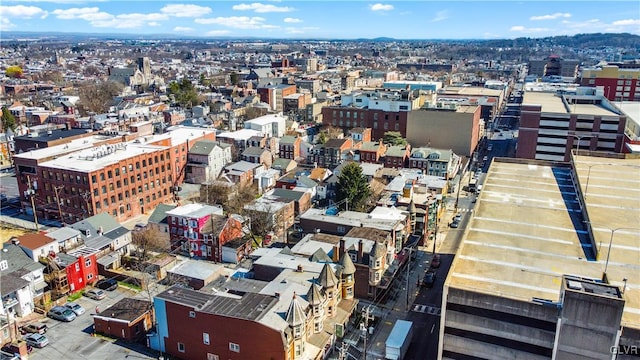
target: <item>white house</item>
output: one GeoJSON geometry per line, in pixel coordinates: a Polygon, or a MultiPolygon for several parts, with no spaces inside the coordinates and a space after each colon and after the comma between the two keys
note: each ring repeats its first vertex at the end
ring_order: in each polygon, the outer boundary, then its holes
{"type": "Polygon", "coordinates": [[[218,178],[224,167],[228,164],[232,162],[232,145],[219,141],[205,140],[197,141],[189,150],[186,171],[186,181],[190,183],[209,183],[218,178]]]}
{"type": "Polygon", "coordinates": [[[276,114],[270,114],[266,115],[250,120],[244,122],[245,125],[245,129],[250,129],[258,131],[262,135],[266,135],[270,137],[275,137],[279,138],[285,135],[286,129],[286,122],[287,118],[281,112],[276,114]]]}

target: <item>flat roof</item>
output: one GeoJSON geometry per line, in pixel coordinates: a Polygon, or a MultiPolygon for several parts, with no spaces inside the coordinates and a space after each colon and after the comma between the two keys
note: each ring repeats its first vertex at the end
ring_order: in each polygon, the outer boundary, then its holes
{"type": "MultiPolygon", "coordinates": [[[[598,116],[617,116],[619,115],[601,105],[598,101],[602,101],[604,98],[593,96],[594,102],[592,103],[579,103],[575,104],[571,103],[566,108],[562,100],[562,97],[554,92],[526,91],[523,96],[523,104],[534,104],[541,105],[541,112],[569,114],[569,113],[598,116]]],[[[580,98],[582,97],[568,94],[566,97],[570,99],[573,98],[580,98]]]]}
{"type": "Polygon", "coordinates": [[[605,266],[607,247],[613,231],[615,236],[611,250],[607,273],[610,284],[623,288],[625,277],[628,282],[624,296],[626,303],[622,320],[625,325],[640,329],[640,278],[633,275],[640,265],[639,225],[640,210],[640,159],[626,159],[579,156],[576,166],[582,192],[587,191],[586,208],[600,254],[597,259],[588,259],[586,254],[592,251],[588,238],[588,225],[582,221],[579,199],[572,180],[572,169],[566,164],[530,160],[494,159],[485,178],[483,190],[479,196],[457,253],[445,285],[451,287],[525,301],[537,298],[559,301],[561,281],[564,274],[601,280],[605,266]]]}

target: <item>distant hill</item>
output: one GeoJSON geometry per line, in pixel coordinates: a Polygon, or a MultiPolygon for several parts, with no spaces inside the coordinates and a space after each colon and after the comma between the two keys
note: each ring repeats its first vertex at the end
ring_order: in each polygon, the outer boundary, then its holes
{"type": "Polygon", "coordinates": [[[23,39],[51,41],[80,41],[89,39],[110,40],[189,40],[195,41],[213,39],[226,41],[233,40],[298,41],[328,40],[337,41],[374,42],[380,43],[389,42],[417,42],[463,44],[476,44],[489,47],[516,48],[534,48],[542,45],[546,47],[553,46],[562,46],[574,48],[587,48],[620,47],[630,49],[640,49],[640,36],[627,33],[602,33],[580,34],[569,36],[558,36],[539,38],[524,37],[513,39],[412,39],[398,39],[387,37],[349,39],[305,38],[233,37],[229,36],[207,37],[190,36],[179,34],[120,34],[98,33],[71,33],[57,32],[49,33],[18,31],[5,31],[0,42],[5,42],[23,39]]]}
{"type": "Polygon", "coordinates": [[[640,48],[640,36],[627,33],[593,33],[589,34],[579,34],[571,36],[557,36],[541,38],[522,38],[498,40],[487,40],[486,45],[497,47],[530,47],[543,44],[546,46],[561,46],[577,48],[598,48],[607,47],[640,48]]]}

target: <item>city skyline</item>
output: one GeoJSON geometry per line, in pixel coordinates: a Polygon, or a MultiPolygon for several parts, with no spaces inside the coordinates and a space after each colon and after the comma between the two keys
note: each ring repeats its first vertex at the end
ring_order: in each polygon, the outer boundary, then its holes
{"type": "Polygon", "coordinates": [[[135,1],[31,0],[5,0],[0,7],[0,31],[63,32],[67,33],[166,35],[209,38],[222,37],[355,39],[385,37],[400,39],[504,39],[524,37],[540,38],[550,36],[586,33],[628,33],[640,35],[640,21],[637,2],[617,1],[607,2],[607,11],[602,11],[602,2],[561,1],[557,2],[532,1],[524,2],[490,1],[370,1],[261,1],[169,1],[163,2],[135,1]]]}

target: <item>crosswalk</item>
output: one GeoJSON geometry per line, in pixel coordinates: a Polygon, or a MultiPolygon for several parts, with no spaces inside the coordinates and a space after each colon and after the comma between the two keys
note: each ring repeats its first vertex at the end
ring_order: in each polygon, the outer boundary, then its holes
{"type": "Polygon", "coordinates": [[[438,307],[428,305],[424,305],[416,304],[415,306],[414,304],[412,311],[417,312],[430,314],[431,315],[440,316],[442,310],[438,307]]]}
{"type": "Polygon", "coordinates": [[[467,208],[458,208],[457,211],[462,213],[463,212],[473,212],[473,211],[472,207],[471,209],[467,208]]]}

